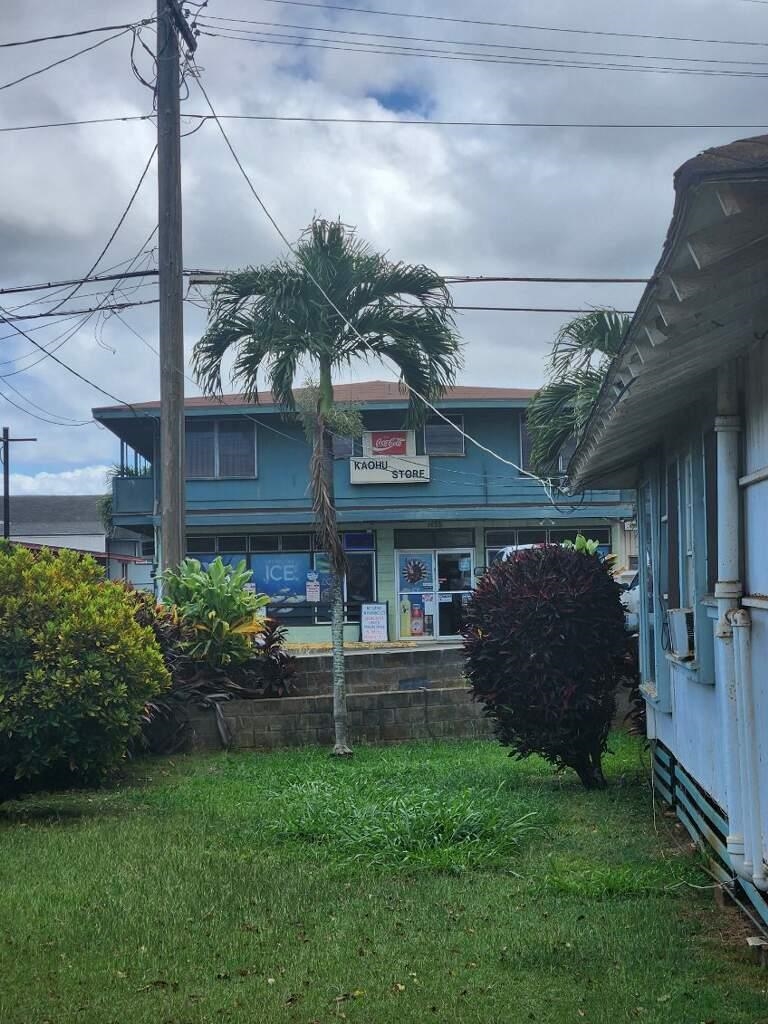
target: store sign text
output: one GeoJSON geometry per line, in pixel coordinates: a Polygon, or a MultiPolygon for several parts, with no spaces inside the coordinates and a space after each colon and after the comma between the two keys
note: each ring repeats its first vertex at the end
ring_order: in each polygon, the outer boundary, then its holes
{"type": "Polygon", "coordinates": [[[430,481],[430,461],[428,456],[366,456],[350,459],[350,484],[426,483],[430,481]]]}

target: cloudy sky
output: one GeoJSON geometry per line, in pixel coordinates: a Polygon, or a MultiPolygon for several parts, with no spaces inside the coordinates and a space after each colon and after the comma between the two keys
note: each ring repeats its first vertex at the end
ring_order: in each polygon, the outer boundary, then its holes
{"type": "MultiPolygon", "coordinates": [[[[478,127],[227,120],[227,130],[262,196],[287,236],[294,239],[314,215],[340,216],[376,247],[399,259],[426,263],[446,275],[647,276],[655,265],[672,209],[672,172],[700,149],[759,133],[768,122],[768,1],[759,0],[507,0],[370,0],[378,14],[365,13],[363,0],[338,0],[347,10],[270,0],[208,0],[196,62],[218,113],[316,117],[509,122],[718,125],[711,128],[478,127]]],[[[3,133],[0,166],[0,287],[78,278],[92,265],[124,210],[154,146],[154,124],[150,120],[3,133]]],[[[111,403],[3,324],[0,335],[0,420],[16,434],[39,439],[13,448],[14,493],[101,492],[106,468],[117,456],[114,436],[88,421],[91,407],[111,403]]],[[[132,60],[130,33],[17,85],[7,83],[113,33],[4,49],[0,79],[0,127],[152,113],[151,70],[152,26],[143,29],[132,60]]],[[[57,309],[69,291],[0,295],[4,311],[17,317],[56,310],[57,316],[17,322],[30,336],[99,386],[126,402],[158,396],[157,305],[136,306],[116,315],[66,316],[105,300],[106,286],[89,283],[57,309]]],[[[234,268],[283,255],[283,246],[245,186],[214,124],[209,123],[183,140],[184,260],[186,268],[234,268]]],[[[470,311],[458,320],[467,347],[463,383],[535,386],[543,380],[545,353],[564,315],[470,311]]],[[[0,43],[152,17],[152,0],[4,0],[0,43]]],[[[453,298],[462,305],[634,308],[641,286],[484,284],[456,286],[453,298]]],[[[120,265],[155,266],[154,239],[140,256],[157,220],[154,164],[98,271],[120,265]]],[[[109,302],[152,300],[157,286],[124,282],[109,302]]],[[[204,327],[204,310],[188,302],[184,330],[188,352],[204,327]]],[[[183,113],[205,113],[204,101],[192,78],[183,113]]],[[[386,368],[362,366],[352,376],[387,378],[386,368]]]]}

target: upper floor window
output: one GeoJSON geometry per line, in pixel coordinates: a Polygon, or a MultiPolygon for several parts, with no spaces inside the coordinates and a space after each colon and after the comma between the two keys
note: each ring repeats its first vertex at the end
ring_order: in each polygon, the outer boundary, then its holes
{"type": "Polygon", "coordinates": [[[459,415],[450,415],[445,418],[433,417],[426,422],[424,428],[424,454],[435,456],[461,456],[465,454],[463,430],[463,417],[459,415]]]}
{"type": "MultiPolygon", "coordinates": [[[[520,423],[520,467],[527,471],[531,471],[532,439],[529,431],[526,414],[522,413],[520,423]]],[[[575,452],[577,445],[576,438],[569,438],[563,445],[559,452],[557,472],[564,475],[567,471],[569,463],[575,452]]]]}
{"type": "Polygon", "coordinates": [[[185,437],[187,478],[240,478],[256,476],[256,425],[252,420],[240,417],[223,419],[187,419],[185,437]]]}
{"type": "Polygon", "coordinates": [[[348,437],[337,434],[333,434],[332,439],[334,459],[345,459],[362,454],[362,442],[360,438],[356,438],[348,437]]]}

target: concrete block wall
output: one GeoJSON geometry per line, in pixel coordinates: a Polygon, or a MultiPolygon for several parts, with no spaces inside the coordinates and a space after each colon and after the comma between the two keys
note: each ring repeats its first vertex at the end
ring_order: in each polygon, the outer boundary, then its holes
{"type": "MultiPolygon", "coordinates": [[[[463,675],[465,661],[462,650],[457,648],[364,652],[347,652],[345,659],[347,687],[350,694],[403,689],[465,686],[463,675]]],[[[298,695],[321,695],[330,693],[332,684],[330,655],[299,657],[295,684],[298,695]]]]}
{"type": "MultiPolygon", "coordinates": [[[[477,704],[471,701],[465,688],[455,686],[420,690],[393,690],[348,694],[349,723],[352,744],[371,743],[382,744],[426,739],[490,737],[493,729],[477,704]]],[[[220,706],[233,739],[232,749],[267,750],[316,744],[330,745],[333,741],[332,698],[328,693],[307,696],[251,701],[228,701],[220,706]]],[[[214,711],[197,710],[190,715],[191,747],[195,750],[214,750],[222,748],[214,711]]]]}

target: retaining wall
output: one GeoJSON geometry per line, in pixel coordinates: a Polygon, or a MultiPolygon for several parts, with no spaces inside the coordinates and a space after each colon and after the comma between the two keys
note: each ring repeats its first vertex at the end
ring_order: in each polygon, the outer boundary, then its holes
{"type": "MultiPolygon", "coordinates": [[[[480,705],[471,701],[465,687],[447,687],[417,690],[391,690],[380,692],[348,693],[350,739],[354,745],[362,742],[382,744],[414,740],[448,738],[474,738],[493,735],[491,725],[482,715],[480,705]]],[[[249,701],[227,701],[220,706],[231,736],[233,749],[268,749],[316,744],[330,745],[333,741],[332,696],[318,695],[249,701]]],[[[192,749],[220,749],[222,745],[214,711],[193,711],[190,716],[192,749]]]]}
{"type": "MultiPolygon", "coordinates": [[[[462,649],[458,647],[430,648],[390,651],[345,651],[345,673],[349,694],[379,692],[392,690],[460,686],[464,686],[463,673],[465,661],[462,649]]],[[[299,695],[324,695],[330,693],[332,664],[331,656],[325,654],[298,657],[298,671],[295,683],[299,695]]]]}

